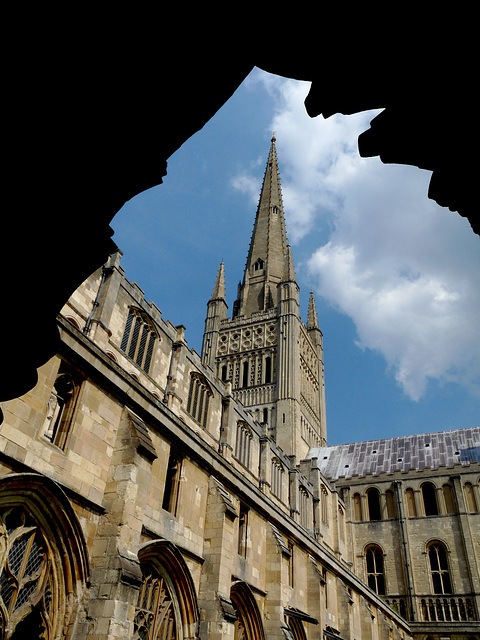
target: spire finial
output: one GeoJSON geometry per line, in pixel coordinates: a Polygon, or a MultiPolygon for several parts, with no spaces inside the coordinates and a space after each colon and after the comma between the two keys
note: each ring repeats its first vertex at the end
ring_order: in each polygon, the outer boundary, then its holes
{"type": "Polygon", "coordinates": [[[276,138],[275,135],[276,131],[274,131],[276,130],[272,131],[272,135],[271,142],[274,143],[276,142],[276,138]]]}

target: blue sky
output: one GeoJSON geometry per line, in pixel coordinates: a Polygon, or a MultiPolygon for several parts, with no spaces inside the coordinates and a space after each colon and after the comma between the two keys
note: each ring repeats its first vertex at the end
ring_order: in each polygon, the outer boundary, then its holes
{"type": "Polygon", "coordinates": [[[275,132],[288,234],[301,293],[301,314],[305,320],[310,289],[315,293],[320,325],[324,336],[328,442],[332,444],[480,425],[480,282],[480,241],[464,219],[427,199],[429,173],[416,168],[383,164],[377,158],[363,159],[358,156],[357,139],[376,112],[309,119],[303,105],[310,84],[269,75],[256,68],[223,108],[170,158],[163,184],[140,194],[126,204],[113,220],[114,240],[123,252],[122,264],[129,280],[138,282],[148,300],[153,300],[172,324],[185,324],[188,345],[200,352],[206,308],[221,260],[225,263],[227,298],[230,313],[243,272],[272,133],[275,132]]]}

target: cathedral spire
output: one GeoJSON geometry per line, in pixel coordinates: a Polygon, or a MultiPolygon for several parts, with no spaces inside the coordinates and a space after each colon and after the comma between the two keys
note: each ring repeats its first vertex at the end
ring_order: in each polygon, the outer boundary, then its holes
{"type": "Polygon", "coordinates": [[[247,259],[244,276],[239,298],[235,307],[238,314],[249,316],[253,313],[266,310],[276,305],[276,291],[278,283],[284,279],[285,261],[289,253],[285,224],[283,203],[275,142],[276,138],[273,135],[266,166],[247,259]]]}

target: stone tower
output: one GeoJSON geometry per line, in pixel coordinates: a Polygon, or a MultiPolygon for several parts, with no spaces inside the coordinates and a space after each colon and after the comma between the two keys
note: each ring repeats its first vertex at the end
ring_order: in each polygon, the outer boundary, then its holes
{"type": "Polygon", "coordinates": [[[265,425],[267,435],[273,438],[286,454],[301,459],[305,458],[310,447],[326,445],[326,428],[322,334],[319,327],[313,294],[310,294],[307,325],[302,322],[299,311],[299,289],[296,279],[291,249],[287,237],[275,141],[273,136],[271,144],[243,278],[238,287],[237,299],[234,303],[232,317],[227,319],[227,304],[225,300],[224,267],[221,263],[212,295],[207,307],[207,315],[202,350],[203,363],[210,366],[222,380],[231,382],[234,397],[253,412],[257,421],[265,425]]]}

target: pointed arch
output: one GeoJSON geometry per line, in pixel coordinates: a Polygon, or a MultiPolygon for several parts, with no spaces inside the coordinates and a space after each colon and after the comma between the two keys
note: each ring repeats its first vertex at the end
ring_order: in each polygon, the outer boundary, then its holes
{"type": "Polygon", "coordinates": [[[235,625],[235,640],[265,640],[265,636],[262,619],[255,597],[250,587],[245,583],[241,581],[237,581],[231,586],[230,597],[236,612],[237,618],[235,625]]]}
{"type": "Polygon", "coordinates": [[[164,539],[157,539],[142,546],[138,552],[138,556],[146,581],[151,580],[152,574],[160,579],[165,595],[165,600],[170,597],[171,603],[172,624],[176,634],[169,636],[178,640],[190,640],[198,636],[199,612],[196,591],[192,576],[181,553],[174,544],[164,539]]]}
{"type": "Polygon", "coordinates": [[[33,637],[42,630],[41,640],[51,640],[57,637],[70,638],[85,590],[89,585],[89,563],[83,531],[71,504],[63,491],[53,480],[36,473],[8,474],[0,480],[0,580],[0,625],[5,625],[0,634],[4,638],[33,637]]]}

